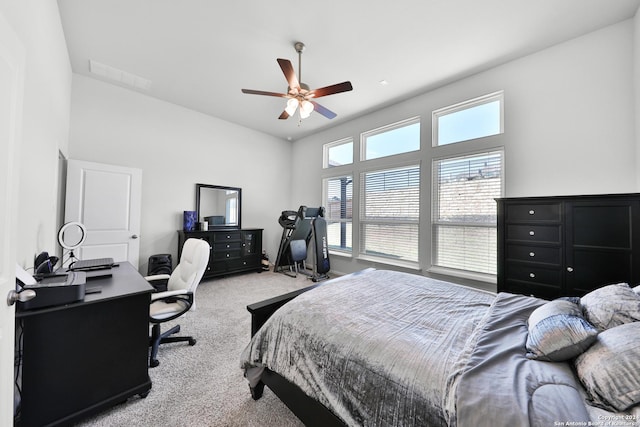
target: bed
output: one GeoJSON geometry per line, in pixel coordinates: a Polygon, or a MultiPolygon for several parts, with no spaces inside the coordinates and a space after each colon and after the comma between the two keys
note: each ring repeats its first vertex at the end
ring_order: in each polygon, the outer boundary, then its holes
{"type": "Polygon", "coordinates": [[[563,298],[552,301],[506,293],[496,294],[420,276],[393,271],[369,269],[247,307],[252,313],[252,339],[243,352],[240,360],[254,400],[259,398],[266,383],[306,425],[373,426],[479,426],[640,425],[640,300],[639,289],[623,284],[606,285],[580,298],[563,298]]]}

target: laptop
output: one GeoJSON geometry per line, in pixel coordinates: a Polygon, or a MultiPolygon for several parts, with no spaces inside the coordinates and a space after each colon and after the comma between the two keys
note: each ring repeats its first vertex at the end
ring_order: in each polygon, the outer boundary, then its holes
{"type": "Polygon", "coordinates": [[[98,258],[94,259],[78,260],[74,262],[70,265],[68,269],[72,271],[87,271],[109,269],[114,265],[114,259],[109,257],[110,258],[98,258]]]}

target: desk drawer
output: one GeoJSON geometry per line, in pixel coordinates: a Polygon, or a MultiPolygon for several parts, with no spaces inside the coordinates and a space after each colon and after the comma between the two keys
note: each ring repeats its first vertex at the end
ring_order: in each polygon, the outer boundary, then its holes
{"type": "Polygon", "coordinates": [[[510,222],[520,222],[543,221],[549,222],[552,221],[558,222],[561,220],[562,206],[560,203],[524,203],[522,204],[509,204],[506,208],[506,220],[510,222]]]}
{"type": "Polygon", "coordinates": [[[511,260],[531,262],[552,264],[557,265],[561,265],[561,247],[546,247],[512,244],[508,244],[506,247],[506,259],[511,260]]]}
{"type": "Polygon", "coordinates": [[[561,244],[561,226],[557,225],[518,225],[510,224],[512,225],[507,225],[506,236],[507,241],[517,240],[521,241],[541,243],[552,243],[561,244]]]}

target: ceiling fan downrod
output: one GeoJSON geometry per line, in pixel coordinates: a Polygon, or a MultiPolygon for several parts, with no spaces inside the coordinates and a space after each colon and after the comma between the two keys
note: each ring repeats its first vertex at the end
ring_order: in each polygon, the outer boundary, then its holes
{"type": "Polygon", "coordinates": [[[301,42],[297,42],[293,45],[295,49],[298,54],[298,60],[299,58],[298,65],[298,77],[299,83],[301,88],[308,90],[308,86],[303,83],[302,82],[302,76],[301,59],[302,53],[305,49],[305,44],[301,42]]]}

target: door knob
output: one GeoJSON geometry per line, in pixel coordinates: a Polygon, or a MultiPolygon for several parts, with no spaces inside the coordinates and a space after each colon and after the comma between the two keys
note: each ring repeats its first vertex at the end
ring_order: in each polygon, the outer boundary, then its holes
{"type": "Polygon", "coordinates": [[[29,289],[28,290],[24,290],[20,292],[14,290],[10,290],[7,297],[7,305],[12,306],[16,301],[24,302],[28,301],[32,299],[36,296],[36,291],[29,289]]]}
{"type": "Polygon", "coordinates": [[[130,237],[133,239],[138,239],[139,236],[135,234],[130,237]]]}

